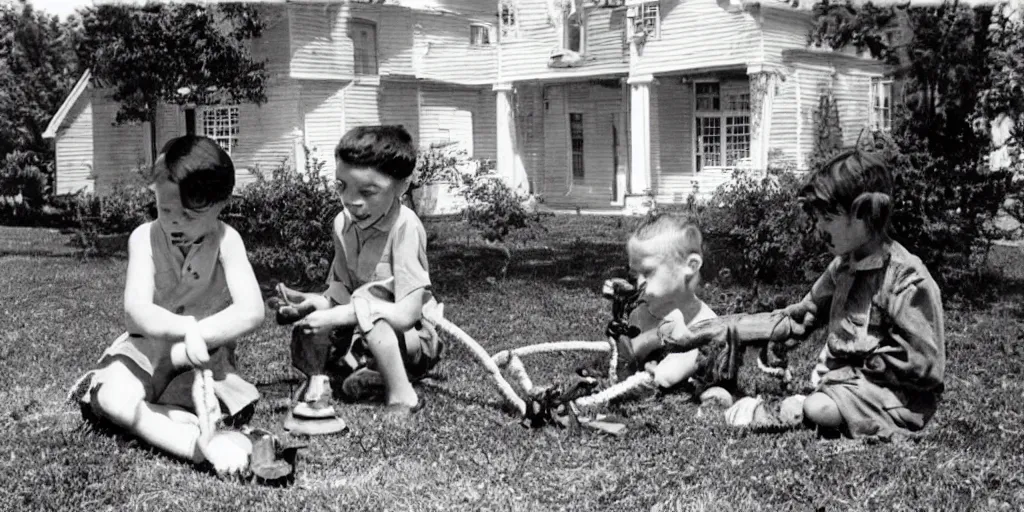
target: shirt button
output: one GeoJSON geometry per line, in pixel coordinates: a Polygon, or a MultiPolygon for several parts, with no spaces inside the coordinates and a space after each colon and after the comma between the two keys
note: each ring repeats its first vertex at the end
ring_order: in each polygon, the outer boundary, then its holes
{"type": "Polygon", "coordinates": [[[199,273],[197,272],[193,272],[192,274],[193,278],[194,278],[198,280],[200,277],[199,273]]]}

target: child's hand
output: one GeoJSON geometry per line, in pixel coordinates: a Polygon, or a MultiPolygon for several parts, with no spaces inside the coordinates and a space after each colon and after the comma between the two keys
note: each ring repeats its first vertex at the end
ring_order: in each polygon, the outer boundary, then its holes
{"type": "Polygon", "coordinates": [[[658,328],[659,336],[663,343],[674,343],[679,344],[693,338],[693,334],[684,321],[669,320],[661,323],[658,328]]]}
{"type": "Polygon", "coordinates": [[[199,332],[199,326],[197,321],[192,317],[187,317],[187,323],[184,340],[173,345],[170,354],[172,364],[177,368],[186,367],[190,367],[194,368],[203,366],[210,361],[210,357],[207,345],[205,340],[199,332]]]}
{"type": "Polygon", "coordinates": [[[330,304],[326,298],[320,295],[300,292],[289,288],[282,283],[277,286],[278,297],[271,298],[268,302],[268,306],[276,311],[276,320],[279,325],[290,325],[317,310],[329,309],[330,304]]]}
{"type": "Polygon", "coordinates": [[[310,313],[296,323],[297,327],[301,328],[303,333],[316,335],[330,332],[330,331],[339,326],[332,308],[327,310],[317,310],[310,313]]]}
{"type": "Polygon", "coordinates": [[[814,322],[817,311],[816,303],[808,300],[792,304],[781,310],[781,312],[806,328],[811,326],[814,322]]]}

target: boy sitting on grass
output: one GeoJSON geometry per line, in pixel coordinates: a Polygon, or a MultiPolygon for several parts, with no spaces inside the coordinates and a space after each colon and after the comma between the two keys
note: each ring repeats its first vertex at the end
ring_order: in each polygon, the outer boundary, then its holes
{"type": "Polygon", "coordinates": [[[407,189],[416,163],[416,151],[409,133],[401,126],[365,126],[352,129],[342,137],[335,150],[337,185],[341,191],[345,209],[336,216],[332,231],[335,253],[330,269],[327,290],[321,293],[301,293],[280,285],[279,289],[287,305],[281,311],[297,317],[312,310],[296,323],[292,341],[292,364],[308,377],[285,427],[297,434],[322,434],[342,431],[346,428],[331,404],[331,386],[327,370],[330,360],[344,357],[365,346],[370,359],[342,382],[342,392],[350,400],[363,400],[385,393],[388,417],[407,417],[423,405],[410,383],[422,377],[439,361],[443,347],[434,327],[423,315],[424,310],[438,306],[430,290],[425,229],[415,213],[399,201],[407,189]]]}
{"type": "Polygon", "coordinates": [[[248,469],[252,443],[239,432],[223,431],[202,437],[192,397],[193,367],[210,368],[214,375],[214,392],[230,424],[244,423],[251,416],[260,393],[236,372],[235,344],[263,322],[264,310],[259,287],[238,232],[217,218],[233,191],[235,172],[232,161],[216,142],[206,137],[186,136],[168,141],[153,167],[152,184],[156,194],[157,220],[141,225],[131,233],[124,303],[127,331],[116,339],[99,360],[100,368],[84,375],[73,391],[88,421],[105,420],[164,452],[197,463],[208,461],[219,474],[244,473],[248,469]]]}
{"type": "MultiPolygon", "coordinates": [[[[662,333],[674,331],[677,324],[685,327],[718,316],[696,294],[702,262],[702,234],[698,228],[679,215],[662,214],[645,218],[633,233],[627,244],[630,272],[637,276],[637,286],[643,288],[641,303],[630,315],[629,323],[640,331],[635,337],[619,336],[619,378],[624,378],[644,368],[650,369],[654,377],[654,384],[664,390],[674,388],[698,374],[699,370],[707,365],[699,350],[666,354],[663,349],[662,333]]],[[[719,396],[725,391],[717,387],[704,390],[701,399],[712,395],[719,396]]]]}

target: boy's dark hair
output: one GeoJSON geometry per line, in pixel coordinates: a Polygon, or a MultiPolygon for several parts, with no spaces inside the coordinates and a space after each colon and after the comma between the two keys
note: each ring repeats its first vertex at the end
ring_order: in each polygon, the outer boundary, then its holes
{"type": "Polygon", "coordinates": [[[798,195],[798,199],[806,212],[812,216],[821,213],[837,214],[848,213],[859,219],[863,219],[875,233],[884,234],[888,227],[891,214],[893,181],[891,172],[880,153],[852,149],[841,153],[828,160],[822,167],[811,172],[798,195]]]}
{"type": "Polygon", "coordinates": [[[359,126],[348,131],[340,140],[335,149],[335,158],[350,166],[370,167],[397,180],[405,179],[413,173],[416,164],[417,152],[409,133],[402,125],[380,125],[378,126],[359,126]]]}
{"type": "Polygon", "coordinates": [[[665,213],[659,213],[644,217],[638,224],[633,233],[631,238],[640,241],[646,241],[664,234],[677,234],[673,247],[678,258],[682,261],[692,254],[703,256],[703,249],[702,234],[699,228],[687,217],[679,214],[665,213]]]}
{"type": "Polygon", "coordinates": [[[231,197],[235,182],[235,169],[230,157],[214,140],[203,136],[187,135],[172,139],[163,146],[161,153],[153,167],[150,183],[165,180],[178,184],[183,208],[191,210],[202,210],[231,197]]]}

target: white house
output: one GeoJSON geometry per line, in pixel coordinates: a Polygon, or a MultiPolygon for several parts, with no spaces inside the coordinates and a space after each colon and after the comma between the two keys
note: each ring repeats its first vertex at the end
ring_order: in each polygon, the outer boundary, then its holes
{"type": "MultiPolygon", "coordinates": [[[[257,58],[266,58],[271,77],[267,104],[205,107],[164,106],[157,121],[158,143],[192,130],[215,137],[231,151],[244,184],[250,166],[270,167],[301,155],[301,146],[314,147],[333,171],[332,149],[346,128],[367,123],[405,124],[421,144],[456,140],[476,158],[494,158],[499,171],[515,185],[539,194],[550,207],[632,212],[651,197],[662,203],[682,202],[697,186],[701,194],[710,193],[738,167],[766,168],[769,152],[802,168],[813,148],[815,111],[823,94],[831,95],[838,105],[845,141],[852,144],[864,126],[887,129],[891,122],[892,83],[881,63],[850,52],[809,49],[806,36],[813,20],[811,11],[782,0],[405,0],[380,4],[325,1],[261,5],[269,27],[251,49],[257,58]]],[[[102,193],[132,168],[146,163],[148,128],[112,125],[117,106],[85,74],[51,122],[45,134],[57,140],[57,193],[87,189],[102,193]]]]}

